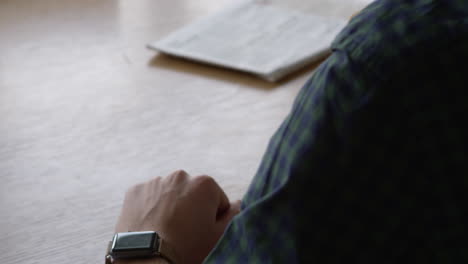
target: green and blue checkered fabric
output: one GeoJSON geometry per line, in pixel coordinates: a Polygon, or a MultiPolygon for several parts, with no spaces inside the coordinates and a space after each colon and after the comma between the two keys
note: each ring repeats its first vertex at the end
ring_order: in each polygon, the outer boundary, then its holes
{"type": "Polygon", "coordinates": [[[468,263],[468,139],[468,102],[465,92],[468,88],[468,2],[463,0],[380,0],[371,4],[349,23],[332,44],[333,53],[317,70],[298,95],[291,112],[271,140],[262,162],[243,200],[241,213],[235,217],[205,263],[435,263],[468,263]]]}

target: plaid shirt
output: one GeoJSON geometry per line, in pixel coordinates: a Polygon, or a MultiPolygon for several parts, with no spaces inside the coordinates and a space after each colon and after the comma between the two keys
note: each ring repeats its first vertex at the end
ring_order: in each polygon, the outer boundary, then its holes
{"type": "Polygon", "coordinates": [[[468,217],[467,102],[464,91],[468,86],[468,3],[463,0],[379,0],[368,6],[339,34],[332,45],[333,53],[317,70],[298,95],[291,112],[271,140],[262,162],[243,200],[241,213],[235,217],[205,263],[397,263],[410,261],[414,263],[468,263],[468,217]]]}

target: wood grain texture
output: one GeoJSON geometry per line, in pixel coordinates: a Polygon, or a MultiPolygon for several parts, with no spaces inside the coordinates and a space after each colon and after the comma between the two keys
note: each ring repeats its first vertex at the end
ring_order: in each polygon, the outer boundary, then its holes
{"type": "MultiPolygon", "coordinates": [[[[1,0],[0,5],[0,213],[1,263],[102,263],[107,240],[111,237],[125,191],[130,185],[183,168],[193,175],[206,174],[213,176],[233,200],[241,198],[256,170],[269,139],[289,110],[295,96],[312,71],[312,66],[278,84],[272,84],[248,75],[162,56],[144,48],[146,43],[162,37],[181,26],[212,12],[236,0],[112,0],[30,0],[1,0]]],[[[315,1],[318,9],[347,18],[365,5],[369,1],[357,0],[315,1]]]]}

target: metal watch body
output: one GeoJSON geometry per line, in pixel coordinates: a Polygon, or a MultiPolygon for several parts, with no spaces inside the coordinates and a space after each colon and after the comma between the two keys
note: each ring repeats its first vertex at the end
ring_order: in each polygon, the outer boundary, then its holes
{"type": "Polygon", "coordinates": [[[106,263],[112,263],[115,259],[138,258],[153,257],[161,255],[160,250],[161,239],[157,233],[153,231],[144,231],[142,232],[136,232],[116,233],[113,238],[108,247],[108,251],[106,257],[106,263]]]}

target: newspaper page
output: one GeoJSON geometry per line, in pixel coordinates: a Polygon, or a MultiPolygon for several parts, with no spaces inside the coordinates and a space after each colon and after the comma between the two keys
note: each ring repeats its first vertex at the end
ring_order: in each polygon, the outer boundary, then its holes
{"type": "Polygon", "coordinates": [[[299,68],[323,58],[330,53],[330,45],[337,34],[343,29],[347,22],[339,18],[333,17],[325,17],[275,4],[275,1],[261,0],[246,0],[227,8],[216,14],[197,21],[176,31],[165,38],[148,45],[148,47],[167,54],[256,74],[270,81],[276,81],[299,68]]]}

